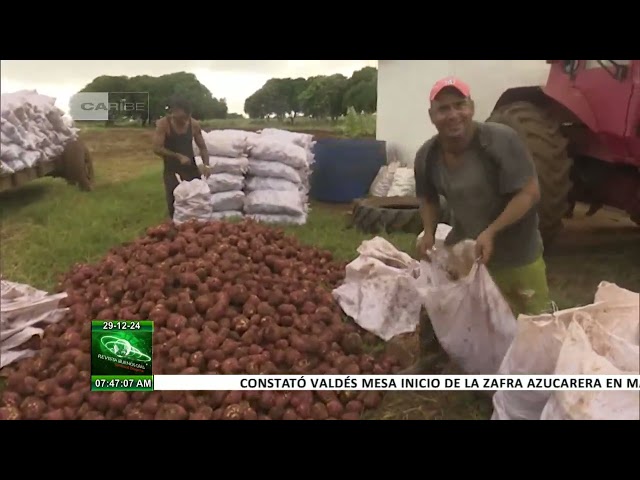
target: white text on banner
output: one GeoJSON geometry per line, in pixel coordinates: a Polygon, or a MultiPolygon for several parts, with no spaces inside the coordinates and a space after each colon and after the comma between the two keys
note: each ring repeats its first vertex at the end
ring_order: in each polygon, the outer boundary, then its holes
{"type": "Polygon", "coordinates": [[[371,390],[377,391],[422,390],[486,390],[490,391],[507,390],[539,390],[543,391],[596,390],[625,391],[640,391],[640,375],[154,375],[154,390],[178,390],[182,391],[213,390],[350,390],[358,391],[371,390]]]}

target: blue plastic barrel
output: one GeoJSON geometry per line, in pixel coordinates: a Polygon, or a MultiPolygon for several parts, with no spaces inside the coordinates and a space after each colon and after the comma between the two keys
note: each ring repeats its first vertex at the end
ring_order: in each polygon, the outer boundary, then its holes
{"type": "Polygon", "coordinates": [[[371,185],[380,168],[386,164],[386,142],[373,139],[342,139],[329,138],[317,140],[314,149],[315,161],[311,178],[310,197],[318,201],[330,203],[349,203],[355,199],[367,196],[371,185]]]}

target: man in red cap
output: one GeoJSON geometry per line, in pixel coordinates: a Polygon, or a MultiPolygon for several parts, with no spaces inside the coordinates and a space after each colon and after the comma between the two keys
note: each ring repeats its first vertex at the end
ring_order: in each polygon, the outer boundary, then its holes
{"type": "MultiPolygon", "coordinates": [[[[434,245],[434,236],[437,223],[442,217],[440,198],[444,197],[448,206],[452,229],[444,244],[451,245],[466,239],[476,240],[476,255],[488,268],[516,317],[520,314],[538,314],[548,310],[551,305],[547,283],[542,240],[538,227],[537,205],[540,195],[535,167],[527,148],[515,130],[505,125],[494,123],[482,123],[474,121],[474,105],[469,86],[458,78],[448,77],[438,81],[431,90],[429,116],[438,133],[424,144],[417,152],[414,163],[416,187],[425,234],[418,243],[418,250],[421,257],[429,259],[429,251],[434,245]]],[[[433,331],[424,311],[420,323],[421,356],[418,363],[404,373],[419,373],[428,370],[430,362],[425,355],[434,340],[433,331]]]]}

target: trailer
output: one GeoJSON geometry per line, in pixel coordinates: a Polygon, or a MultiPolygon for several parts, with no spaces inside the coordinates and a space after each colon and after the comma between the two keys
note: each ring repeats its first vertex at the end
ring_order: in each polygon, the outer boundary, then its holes
{"type": "Polygon", "coordinates": [[[37,179],[47,177],[64,178],[69,185],[77,185],[81,191],[91,191],[94,187],[94,172],[92,158],[89,150],[82,140],[76,139],[67,143],[62,154],[52,159],[37,164],[32,167],[22,169],[13,173],[0,175],[0,192],[11,190],[37,179]]]}

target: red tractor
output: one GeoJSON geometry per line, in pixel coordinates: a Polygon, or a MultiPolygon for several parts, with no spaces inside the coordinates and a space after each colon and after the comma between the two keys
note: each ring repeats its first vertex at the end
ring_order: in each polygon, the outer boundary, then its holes
{"type": "Polygon", "coordinates": [[[592,215],[603,206],[610,206],[627,212],[636,223],[640,224],[640,60],[547,60],[550,70],[545,87],[527,86],[509,89],[501,95],[488,121],[504,123],[517,130],[529,147],[536,165],[542,193],[539,209],[541,233],[547,245],[562,228],[563,218],[571,216],[576,201],[592,205],[587,215],[592,215]]]}

